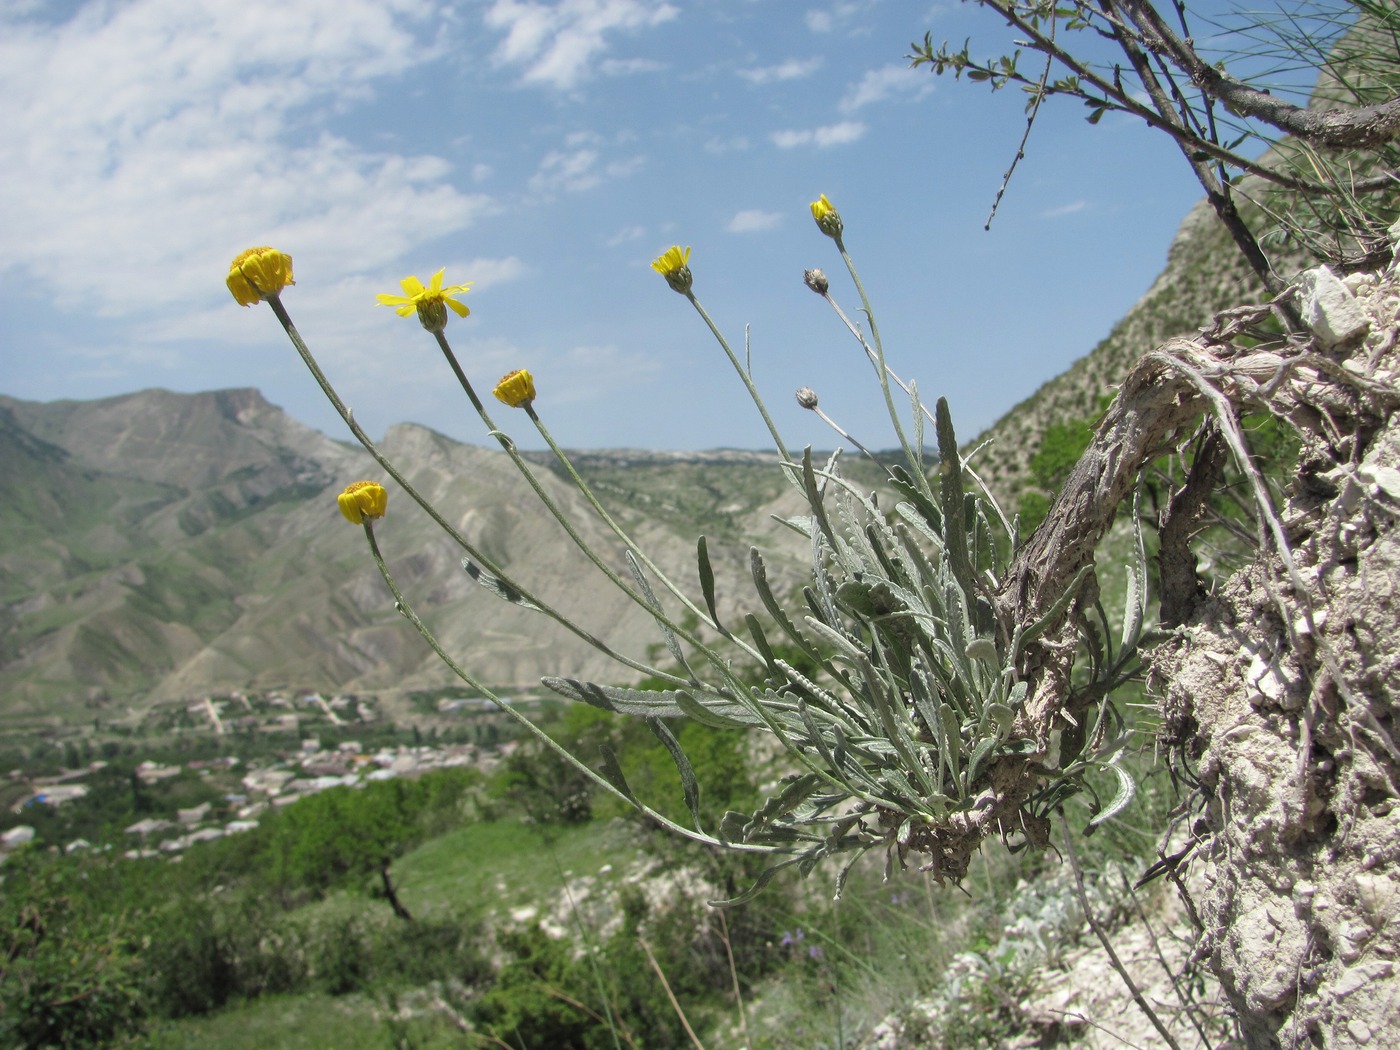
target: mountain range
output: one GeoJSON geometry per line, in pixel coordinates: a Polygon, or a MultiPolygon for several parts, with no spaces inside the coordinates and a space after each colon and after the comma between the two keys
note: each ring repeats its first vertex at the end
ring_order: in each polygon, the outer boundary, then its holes
{"type": "MultiPolygon", "coordinates": [[[[335,497],[347,482],[383,475],[364,451],[303,426],[251,389],[184,395],[153,389],[99,401],[35,403],[0,396],[0,451],[13,485],[0,517],[0,718],[11,726],[126,714],[127,709],[236,689],[402,690],[447,687],[456,680],[403,618],[374,565],[361,530],[341,518],[335,497]]],[[[733,610],[744,593],[750,543],[776,553],[775,567],[794,580],[803,555],[801,540],[773,519],[801,506],[769,455],[732,451],[692,455],[607,450],[578,455],[577,464],[648,556],[698,598],[695,543],[706,532],[724,609],[733,610]]],[[[416,425],[389,429],[380,447],[453,525],[531,590],[633,658],[644,659],[665,643],[652,618],[585,562],[500,450],[463,445],[416,425]]],[[[637,676],[538,614],[499,599],[462,570],[462,551],[392,484],[389,510],[375,532],[391,570],[409,600],[451,653],[485,683],[511,690],[536,688],[543,673],[623,681],[637,676]]],[[[623,549],[571,485],[536,454],[539,480],[616,572],[628,575],[623,549]]]]}

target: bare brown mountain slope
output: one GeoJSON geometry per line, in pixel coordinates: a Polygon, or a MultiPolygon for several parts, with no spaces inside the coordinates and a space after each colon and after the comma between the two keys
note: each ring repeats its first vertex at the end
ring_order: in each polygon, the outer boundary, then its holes
{"type": "MultiPolygon", "coordinates": [[[[454,679],[394,609],[360,533],[338,515],[334,496],[349,480],[380,476],[365,453],[298,424],[251,389],[188,395],[153,390],[97,402],[38,404],[0,397],[0,434],[29,499],[0,510],[0,717],[23,721],[94,715],[93,709],[176,699],[245,686],[369,690],[449,685],[454,679]]],[[[652,619],[579,558],[500,451],[463,445],[415,425],[391,427],[382,447],[449,519],[528,586],[635,658],[662,642],[652,619]]],[[[738,452],[690,456],[618,452],[585,457],[613,505],[658,563],[693,588],[696,531],[710,531],[724,608],[743,594],[749,542],[791,548],[768,515],[787,506],[784,483],[770,456],[738,452]]],[[[450,650],[486,682],[514,689],[533,686],[544,673],[618,680],[621,669],[570,634],[474,585],[460,565],[461,553],[404,494],[391,491],[390,513],[375,531],[400,585],[450,650]]],[[[541,480],[617,571],[626,572],[622,548],[593,518],[579,496],[547,469],[541,480]]]]}

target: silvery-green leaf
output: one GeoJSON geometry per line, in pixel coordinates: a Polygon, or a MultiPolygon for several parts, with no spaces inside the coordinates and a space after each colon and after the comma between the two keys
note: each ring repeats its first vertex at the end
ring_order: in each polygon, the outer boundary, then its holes
{"type": "Polygon", "coordinates": [[[964,785],[966,791],[970,792],[974,787],[977,779],[987,758],[991,756],[999,741],[994,737],[986,737],[980,741],[974,750],[968,764],[964,785]]]}
{"type": "Polygon", "coordinates": [[[999,669],[1001,665],[1000,655],[997,650],[995,644],[988,638],[975,638],[966,645],[965,653],[969,658],[979,660],[999,669]]]}
{"type": "Polygon", "coordinates": [[[698,571],[702,594],[713,623],[723,631],[716,609],[715,578],[708,554],[706,537],[702,534],[697,540],[697,549],[698,571]]]}
{"type": "Polygon", "coordinates": [[[761,723],[761,719],[738,705],[731,703],[713,706],[702,703],[685,690],[675,692],[677,705],[682,713],[700,723],[713,728],[744,728],[761,723]]]}
{"type": "Polygon", "coordinates": [[[1111,767],[1119,779],[1119,789],[1114,798],[1104,810],[1098,814],[1089,822],[1089,826],[1093,827],[1115,816],[1129,805],[1135,795],[1136,789],[1135,781],[1122,767],[1115,763],[1111,767]]]}
{"type": "Polygon", "coordinates": [[[643,573],[640,565],[631,550],[624,550],[624,556],[633,576],[654,614],[668,648],[676,662],[689,671],[689,667],[681,650],[676,636],[662,618],[661,606],[643,573]]]}
{"type": "Polygon", "coordinates": [[[547,676],[541,679],[542,684],[558,694],[616,713],[648,717],[677,717],[683,713],[677,702],[678,693],[674,691],[640,690],[601,685],[577,680],[547,676]]]}
{"type": "Polygon", "coordinates": [[[701,829],[701,819],[699,809],[699,786],[690,763],[676,737],[666,725],[656,718],[649,718],[647,722],[648,726],[666,748],[677,768],[681,779],[684,797],[694,825],[697,831],[701,829]]]}
{"type": "Polygon", "coordinates": [[[627,798],[635,803],[639,800],[629,786],[613,749],[608,744],[600,744],[601,765],[600,772],[603,777],[627,798]]]}
{"type": "Polygon", "coordinates": [[[462,564],[464,569],[476,582],[507,602],[534,611],[540,611],[539,606],[525,598],[516,588],[500,577],[490,573],[469,559],[463,559],[462,564]]]}

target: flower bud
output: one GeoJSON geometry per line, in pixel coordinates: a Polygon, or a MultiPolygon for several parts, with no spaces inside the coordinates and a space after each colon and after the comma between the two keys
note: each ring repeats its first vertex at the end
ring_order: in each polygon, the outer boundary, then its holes
{"type": "Polygon", "coordinates": [[[841,216],[823,193],[817,201],[812,202],[810,206],[813,217],[820,230],[829,237],[837,238],[842,234],[843,226],[841,216]]]}
{"type": "Polygon", "coordinates": [[[249,306],[278,295],[283,288],[294,283],[291,257],[270,247],[264,246],[247,249],[238,255],[230,265],[226,283],[239,305],[249,306]]]}
{"type": "Polygon", "coordinates": [[[818,395],[812,388],[804,386],[798,389],[795,394],[798,403],[803,409],[813,410],[817,408],[818,402],[818,395]]]}
{"type": "Polygon", "coordinates": [[[520,408],[532,402],[536,396],[536,390],[531,373],[523,368],[512,372],[503,377],[494,388],[494,396],[503,403],[514,408],[520,408]]]}
{"type": "Polygon", "coordinates": [[[829,282],[822,269],[809,269],[804,271],[804,282],[811,290],[820,295],[825,296],[829,288],[829,282]]]}
{"type": "Polygon", "coordinates": [[[447,308],[442,300],[424,300],[417,304],[416,311],[422,327],[426,330],[433,333],[440,333],[445,329],[447,322],[447,308]]]}
{"type": "Polygon", "coordinates": [[[379,518],[385,515],[387,504],[387,492],[383,486],[371,481],[358,481],[348,486],[337,498],[340,511],[347,520],[354,524],[362,524],[365,518],[379,518]]]}

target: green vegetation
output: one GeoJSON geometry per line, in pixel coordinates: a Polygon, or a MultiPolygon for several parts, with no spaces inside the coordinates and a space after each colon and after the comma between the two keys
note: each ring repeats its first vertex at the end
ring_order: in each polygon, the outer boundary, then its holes
{"type": "MultiPolygon", "coordinates": [[[[830,901],[830,882],[781,877],[751,903],[720,913],[705,902],[749,886],[759,869],[744,858],[677,841],[586,786],[566,805],[547,788],[563,772],[550,751],[520,743],[489,777],[462,768],[323,792],[261,815],[257,829],[187,849],[180,859],[124,860],[100,851],[67,856],[42,849],[82,828],[96,845],[118,839],[128,817],[211,800],[227,782],[192,770],[147,785],[133,777],[134,757],[119,755],[91,778],[91,798],[56,810],[26,809],[41,844],[19,851],[3,868],[0,985],[0,1040],[25,1046],[380,1047],[486,1046],[591,1048],[688,1046],[687,1022],[707,1046],[748,1044],[756,1050],[845,1045],[877,1021],[937,992],[961,945],[970,944],[988,962],[960,980],[979,1009],[950,1020],[943,1046],[973,1045],[1019,1023],[1005,1007],[1044,956],[1004,945],[1002,931],[1016,880],[1055,869],[1043,855],[979,862],[968,880],[975,896],[948,895],[912,874],[882,885],[876,865],[865,863],[840,902],[830,901]],[[392,893],[410,918],[395,918],[392,893]]],[[[678,816],[687,812],[675,764],[642,722],[581,705],[556,705],[545,723],[551,734],[575,749],[609,745],[624,757],[626,775],[678,816]]],[[[743,735],[684,722],[674,727],[702,782],[716,788],[700,803],[705,812],[752,805],[763,768],[743,735]]],[[[1090,865],[1144,854],[1147,842],[1131,825],[1114,819],[1088,844],[1090,865]]],[[[1150,778],[1139,803],[1166,810],[1171,800],[1150,778]]],[[[182,752],[212,758],[216,738],[206,735],[206,747],[182,752]]],[[[88,757],[75,741],[59,759],[88,757]]]]}

